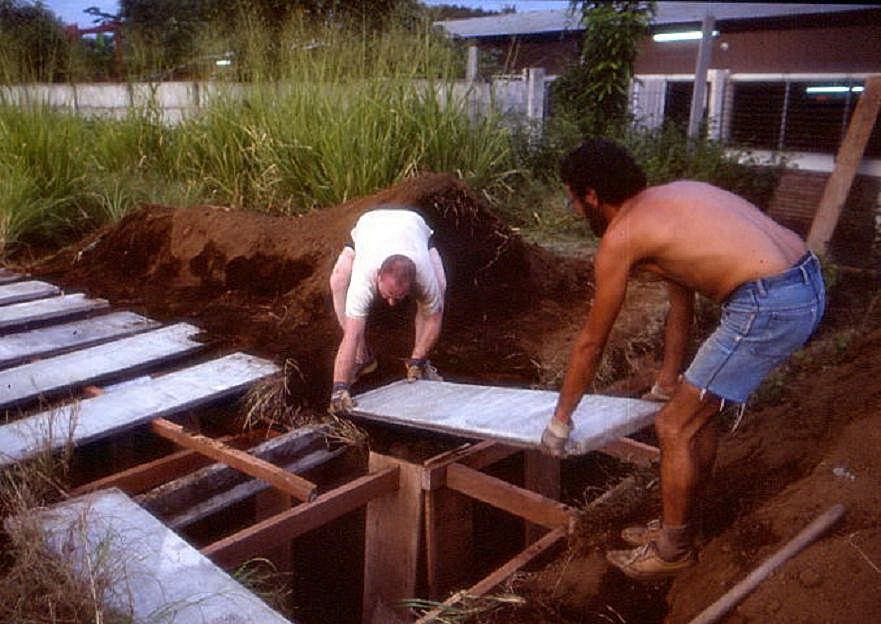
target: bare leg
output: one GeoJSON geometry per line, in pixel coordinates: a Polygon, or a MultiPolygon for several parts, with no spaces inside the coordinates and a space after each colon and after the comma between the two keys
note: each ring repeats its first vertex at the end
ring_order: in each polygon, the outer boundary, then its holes
{"type": "MultiPolygon", "coordinates": [[[[330,285],[335,315],[341,328],[345,325],[345,308],[347,291],[351,280],[352,268],[355,257],[355,252],[351,247],[345,246],[341,252],[333,268],[330,278],[330,285]]],[[[356,362],[363,362],[368,355],[363,333],[356,347],[356,362]]]]}
{"type": "Polygon", "coordinates": [[[716,429],[714,425],[707,426],[713,416],[718,412],[720,401],[709,394],[701,402],[699,389],[684,381],[679,386],[673,398],[660,412],[654,421],[661,446],[661,476],[664,525],[681,526],[689,522],[693,506],[696,487],[708,476],[714,461],[717,444],[716,429]]]}

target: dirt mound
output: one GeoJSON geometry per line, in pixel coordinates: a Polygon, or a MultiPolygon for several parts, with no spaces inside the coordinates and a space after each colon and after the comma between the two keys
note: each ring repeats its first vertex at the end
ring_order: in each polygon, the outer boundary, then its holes
{"type": "MultiPolygon", "coordinates": [[[[276,217],[212,206],[182,208],[148,205],[31,270],[108,300],[116,306],[128,306],[160,320],[193,319],[219,348],[245,349],[292,363],[299,372],[291,381],[305,405],[325,401],[339,335],[327,285],[331,267],[360,214],[378,205],[409,206],[421,213],[431,226],[448,274],[447,317],[442,344],[434,358],[441,369],[459,377],[482,376],[491,367],[502,377],[533,382],[538,373],[528,354],[504,344],[508,357],[499,366],[492,356],[500,347],[489,342],[481,328],[490,323],[503,326],[517,316],[542,314],[544,309],[554,310],[557,302],[583,296],[588,267],[555,260],[540,248],[528,244],[506,227],[464,183],[449,174],[427,174],[410,179],[374,195],[299,217],[276,217]]],[[[367,335],[380,355],[380,381],[399,373],[412,345],[411,305],[393,309],[378,304],[367,335]]]]}

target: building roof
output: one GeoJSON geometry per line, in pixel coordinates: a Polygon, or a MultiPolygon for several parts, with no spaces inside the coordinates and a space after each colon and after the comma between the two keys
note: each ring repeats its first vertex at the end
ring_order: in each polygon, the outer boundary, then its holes
{"type": "MultiPolygon", "coordinates": [[[[655,28],[690,23],[701,22],[705,14],[709,13],[720,21],[728,21],[787,17],[881,8],[881,4],[819,4],[726,2],[720,3],[688,2],[657,2],[656,13],[652,23],[655,28]]],[[[569,10],[547,10],[454,20],[435,22],[456,38],[485,38],[518,35],[532,35],[581,30],[580,15],[569,10]]]]}

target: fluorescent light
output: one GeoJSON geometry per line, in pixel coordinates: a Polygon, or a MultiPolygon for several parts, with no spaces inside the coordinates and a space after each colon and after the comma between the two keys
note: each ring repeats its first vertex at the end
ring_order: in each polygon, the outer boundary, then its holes
{"type": "MultiPolygon", "coordinates": [[[[694,31],[687,31],[671,33],[658,33],[653,35],[653,40],[657,42],[672,42],[696,40],[700,40],[702,37],[702,31],[698,30],[694,31]]],[[[713,31],[712,36],[719,36],[719,31],[713,31]]]]}
{"type": "Polygon", "coordinates": [[[824,94],[847,93],[849,89],[852,92],[858,93],[863,91],[863,86],[857,86],[850,87],[844,86],[833,86],[815,86],[806,88],[806,93],[811,94],[824,94]]]}
{"type": "Polygon", "coordinates": [[[232,64],[232,61],[228,59],[218,59],[215,64],[218,66],[228,66],[232,64]]]}

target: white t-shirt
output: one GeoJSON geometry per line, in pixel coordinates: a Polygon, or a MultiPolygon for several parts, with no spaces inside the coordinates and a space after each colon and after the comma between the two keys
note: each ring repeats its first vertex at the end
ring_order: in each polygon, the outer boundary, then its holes
{"type": "Polygon", "coordinates": [[[381,265],[391,255],[402,255],[412,260],[416,268],[416,283],[413,290],[421,314],[435,314],[443,308],[443,298],[429,254],[428,241],[433,232],[418,213],[402,209],[375,209],[362,215],[351,233],[355,254],[350,283],[347,291],[345,313],[350,318],[366,318],[370,306],[377,293],[376,275],[381,265]]]}

